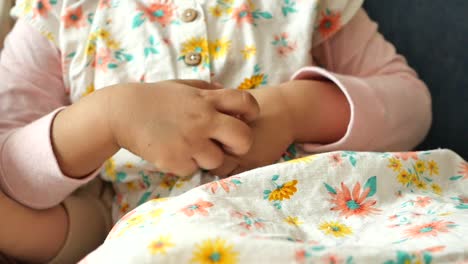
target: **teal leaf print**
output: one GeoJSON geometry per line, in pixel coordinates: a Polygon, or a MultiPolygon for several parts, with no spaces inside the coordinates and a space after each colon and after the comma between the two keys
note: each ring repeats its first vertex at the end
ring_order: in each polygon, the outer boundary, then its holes
{"type": "Polygon", "coordinates": [[[280,210],[282,207],[281,203],[279,201],[275,201],[273,204],[273,205],[276,209],[280,210]]]}
{"type": "Polygon", "coordinates": [[[427,177],[424,177],[425,180],[429,182],[432,182],[433,180],[427,177]]]}
{"type": "Polygon", "coordinates": [[[264,18],[267,19],[271,19],[272,17],[272,15],[270,13],[266,12],[259,12],[259,15],[264,18]]]}
{"type": "Polygon", "coordinates": [[[431,254],[428,252],[424,252],[423,255],[424,263],[428,264],[432,263],[432,259],[433,259],[431,254]]]}
{"type": "Polygon", "coordinates": [[[355,167],[357,163],[356,154],[356,152],[350,151],[344,151],[342,155],[343,158],[346,158],[347,157],[352,166],[355,167]]]}
{"type": "Polygon", "coordinates": [[[332,187],[326,183],[324,183],[325,186],[329,193],[336,194],[337,194],[336,190],[332,187]]]}
{"type": "Polygon", "coordinates": [[[115,52],[115,58],[119,60],[120,61],[126,61],[128,62],[133,60],[133,56],[129,54],[124,53],[123,50],[119,50],[115,52]]]}
{"type": "Polygon", "coordinates": [[[155,48],[151,47],[149,48],[145,48],[144,51],[144,55],[146,59],[150,54],[157,54],[159,53],[155,48]]]}
{"type": "Polygon", "coordinates": [[[368,179],[364,186],[364,190],[368,188],[370,188],[370,192],[368,193],[367,197],[369,197],[373,196],[376,192],[376,186],[377,178],[376,176],[372,176],[372,177],[368,179]]]}
{"type": "Polygon", "coordinates": [[[110,69],[114,69],[118,68],[118,65],[113,63],[109,64],[108,65],[109,70],[110,69]]]}
{"type": "Polygon", "coordinates": [[[310,250],[315,251],[320,251],[325,250],[325,246],[314,246],[310,248],[312,249],[310,250]]]}
{"type": "Polygon", "coordinates": [[[353,264],[354,262],[353,257],[351,256],[347,258],[346,263],[347,264],[353,264]]]}
{"type": "Polygon", "coordinates": [[[243,184],[242,183],[240,180],[236,179],[232,179],[231,182],[237,185],[243,184]]]}
{"type": "Polygon", "coordinates": [[[95,14],[93,13],[89,13],[87,17],[88,23],[91,24],[93,23],[94,17],[95,14]]]}
{"type": "Polygon", "coordinates": [[[117,172],[116,177],[117,182],[122,182],[126,179],[127,175],[125,172],[117,172]]]}
{"type": "Polygon", "coordinates": [[[53,5],[56,5],[57,4],[57,0],[50,0],[49,3],[53,5]]]}
{"type": "Polygon", "coordinates": [[[147,202],[151,194],[151,192],[145,192],[140,199],[137,204],[137,206],[138,206],[146,202],[146,200],[147,202]]]}
{"type": "Polygon", "coordinates": [[[149,41],[150,45],[153,46],[154,46],[155,42],[154,40],[154,36],[150,36],[149,41]]]}
{"type": "Polygon", "coordinates": [[[146,186],[147,187],[151,186],[151,181],[150,183],[149,176],[147,175],[145,175],[143,171],[140,171],[139,173],[142,178],[143,182],[146,186]]]}
{"type": "Polygon", "coordinates": [[[275,175],[272,177],[272,181],[275,181],[279,179],[279,175],[275,175]]]}
{"type": "Polygon", "coordinates": [[[132,29],[135,29],[142,25],[145,21],[144,14],[141,12],[137,14],[133,19],[132,29]]]}
{"type": "Polygon", "coordinates": [[[65,57],[67,58],[73,58],[76,54],[76,52],[72,52],[65,57]]]}
{"type": "Polygon", "coordinates": [[[460,179],[464,177],[462,176],[456,175],[458,176],[453,176],[449,178],[451,181],[455,181],[460,179]]]}
{"type": "Polygon", "coordinates": [[[289,15],[288,14],[292,13],[296,13],[297,11],[297,9],[295,9],[296,2],[291,0],[284,0],[284,6],[282,8],[282,12],[285,17],[289,15]]]}
{"type": "Polygon", "coordinates": [[[455,208],[463,210],[468,210],[468,204],[459,204],[461,205],[457,205],[455,208]]]}
{"type": "Polygon", "coordinates": [[[285,17],[288,16],[289,13],[296,13],[297,11],[297,10],[291,7],[282,7],[282,12],[285,17]]]}

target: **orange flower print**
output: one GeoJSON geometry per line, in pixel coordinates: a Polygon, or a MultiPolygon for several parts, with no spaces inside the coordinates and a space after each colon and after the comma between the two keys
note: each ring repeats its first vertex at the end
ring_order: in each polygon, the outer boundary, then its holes
{"type": "Polygon", "coordinates": [[[256,218],[254,214],[250,212],[245,212],[245,213],[234,211],[231,215],[236,218],[242,219],[242,223],[238,224],[242,227],[248,230],[251,230],[255,228],[258,229],[263,228],[264,226],[263,220],[259,218],[256,218]]]}
{"type": "Polygon", "coordinates": [[[39,16],[47,17],[47,15],[51,8],[51,6],[48,0],[39,0],[37,1],[36,2],[33,10],[34,16],[34,17],[39,16]]]}
{"type": "MultiPolygon", "coordinates": [[[[231,18],[236,22],[237,26],[241,26],[245,23],[256,26],[256,20],[261,18],[266,19],[272,19],[273,17],[271,13],[257,9],[256,8],[252,0],[247,0],[247,3],[245,3],[236,8],[233,8],[231,14],[231,18]]],[[[228,10],[230,9],[229,7],[228,10]]],[[[226,11],[229,12],[231,11],[226,11]]]]}
{"type": "Polygon", "coordinates": [[[277,53],[282,56],[286,56],[291,53],[295,51],[297,48],[297,43],[289,40],[289,34],[285,32],[284,32],[279,35],[275,35],[272,44],[277,47],[277,53]]]}
{"type": "Polygon", "coordinates": [[[210,202],[202,200],[203,199],[198,199],[196,203],[192,204],[186,206],[179,211],[183,212],[186,216],[190,217],[194,215],[196,213],[206,216],[208,215],[208,211],[206,209],[211,207],[215,205],[214,204],[210,202]]]}
{"type": "Polygon", "coordinates": [[[141,23],[146,19],[153,23],[156,22],[160,24],[161,26],[165,27],[171,23],[174,15],[175,7],[167,0],[163,0],[159,1],[153,1],[152,5],[146,6],[140,3],[138,9],[143,12],[138,15],[135,19],[140,21],[141,23]]]}
{"type": "Polygon", "coordinates": [[[64,24],[65,29],[74,28],[79,28],[83,26],[85,21],[85,16],[83,15],[83,11],[81,5],[80,7],[72,9],[73,8],[68,9],[65,14],[66,15],[62,16],[62,20],[64,24]]]}
{"type": "Polygon", "coordinates": [[[112,55],[110,50],[106,48],[100,48],[96,53],[96,57],[92,65],[97,69],[95,70],[99,70],[103,72],[106,72],[110,63],[112,59],[112,55]]]}
{"type": "Polygon", "coordinates": [[[321,19],[318,26],[318,31],[319,29],[320,35],[324,38],[326,38],[337,31],[341,26],[341,13],[339,12],[332,12],[332,11],[328,9],[324,12],[322,12],[321,19]]]}
{"type": "Polygon", "coordinates": [[[468,162],[462,162],[459,167],[461,169],[457,172],[463,176],[463,179],[468,180],[468,162]]]}
{"type": "Polygon", "coordinates": [[[340,153],[335,153],[329,156],[330,162],[331,162],[333,166],[338,166],[342,164],[342,160],[341,155],[340,153]]]}
{"type": "Polygon", "coordinates": [[[234,8],[233,10],[232,17],[236,22],[238,26],[242,25],[242,23],[254,24],[254,18],[252,13],[248,4],[244,4],[237,8],[234,8]]]}
{"type": "Polygon", "coordinates": [[[214,181],[206,185],[207,189],[209,189],[214,195],[221,188],[227,193],[231,192],[231,188],[234,189],[239,185],[242,183],[239,177],[237,177],[233,176],[233,177],[226,178],[218,181],[214,181]]]}
{"type": "Polygon", "coordinates": [[[412,159],[416,161],[418,160],[418,153],[416,152],[400,152],[398,153],[394,153],[394,156],[405,161],[406,161],[411,158],[412,159]]]}
{"type": "Polygon", "coordinates": [[[112,7],[111,6],[111,0],[100,0],[99,3],[98,8],[102,10],[103,9],[112,7]]]}
{"type": "Polygon", "coordinates": [[[416,201],[415,202],[416,206],[423,208],[430,204],[432,200],[430,197],[417,197],[416,201]]]}
{"type": "Polygon", "coordinates": [[[365,200],[375,194],[376,190],[376,177],[369,178],[361,194],[361,186],[359,182],[354,186],[352,193],[350,191],[348,187],[343,183],[341,183],[341,190],[336,190],[328,184],[324,184],[332,198],[331,202],[335,205],[329,210],[335,211],[339,211],[341,216],[345,216],[347,218],[350,216],[366,216],[380,211],[381,210],[372,207],[378,202],[372,199],[365,200]]]}
{"type": "Polygon", "coordinates": [[[455,227],[454,223],[453,222],[440,220],[441,221],[434,221],[426,224],[418,225],[411,227],[404,231],[405,235],[409,238],[418,238],[431,236],[435,237],[439,235],[441,233],[447,233],[449,232],[449,228],[451,228],[455,227]]]}

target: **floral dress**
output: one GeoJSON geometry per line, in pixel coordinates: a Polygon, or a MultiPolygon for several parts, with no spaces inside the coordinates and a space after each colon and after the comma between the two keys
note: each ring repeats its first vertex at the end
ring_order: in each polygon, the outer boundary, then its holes
{"type": "MultiPolygon", "coordinates": [[[[19,0],[13,12],[37,29],[60,49],[63,68],[63,78],[72,103],[97,90],[117,83],[140,82],[154,82],[172,79],[195,79],[220,82],[226,87],[243,90],[267,88],[289,80],[296,71],[313,63],[310,54],[311,48],[329,37],[349,21],[362,5],[362,0],[218,0],[42,0],[19,0]]],[[[123,149],[106,162],[102,174],[104,179],[113,182],[117,194],[113,208],[113,219],[117,220],[135,207],[154,198],[174,196],[200,185],[217,179],[215,175],[199,172],[188,179],[181,179],[172,174],[159,172],[158,168],[123,149]]],[[[304,153],[292,146],[285,155],[284,160],[304,153]]]]}

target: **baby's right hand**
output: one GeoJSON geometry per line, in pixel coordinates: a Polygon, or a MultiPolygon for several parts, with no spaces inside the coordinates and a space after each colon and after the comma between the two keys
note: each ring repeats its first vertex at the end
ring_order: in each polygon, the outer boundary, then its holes
{"type": "Polygon", "coordinates": [[[114,141],[119,147],[124,148],[156,165],[158,169],[181,176],[186,176],[201,168],[209,170],[216,168],[223,163],[224,156],[223,147],[236,155],[242,155],[248,152],[252,144],[252,135],[250,127],[243,120],[247,122],[255,120],[259,113],[258,103],[250,93],[231,89],[221,89],[211,84],[202,81],[182,80],[166,81],[151,84],[123,84],[104,89],[108,93],[107,116],[114,141]],[[241,116],[240,120],[234,116],[241,116]]]}

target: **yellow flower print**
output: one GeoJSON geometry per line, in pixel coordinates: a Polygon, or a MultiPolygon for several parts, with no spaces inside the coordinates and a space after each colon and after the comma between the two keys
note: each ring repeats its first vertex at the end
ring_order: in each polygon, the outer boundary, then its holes
{"type": "Polygon", "coordinates": [[[108,31],[104,29],[100,29],[96,31],[95,34],[96,37],[103,40],[108,40],[110,38],[110,34],[109,31],[108,31]]]}
{"type": "Polygon", "coordinates": [[[138,187],[134,181],[130,181],[132,182],[129,182],[125,184],[127,188],[127,190],[132,191],[137,190],[138,188],[138,187]]]}
{"type": "Polygon", "coordinates": [[[105,172],[106,174],[110,179],[115,181],[116,177],[115,162],[112,158],[108,160],[107,160],[105,164],[105,172]]]}
{"type": "Polygon", "coordinates": [[[209,46],[209,51],[211,56],[215,59],[217,59],[225,57],[230,47],[231,43],[231,41],[223,39],[219,39],[215,41],[210,43],[209,46]]]}
{"type": "Polygon", "coordinates": [[[286,162],[289,163],[294,163],[292,164],[299,163],[309,163],[313,161],[314,159],[315,161],[316,155],[311,155],[309,156],[303,157],[301,158],[293,159],[289,161],[286,162]]]}
{"type": "Polygon", "coordinates": [[[208,239],[199,244],[196,245],[196,249],[193,253],[192,263],[209,264],[233,264],[238,263],[238,253],[233,250],[233,245],[228,244],[225,240],[218,238],[214,239],[208,239]]]}
{"type": "Polygon", "coordinates": [[[424,181],[416,180],[418,181],[414,181],[414,186],[415,184],[416,188],[420,189],[425,190],[427,189],[427,185],[424,181]]]}
{"type": "Polygon", "coordinates": [[[182,43],[182,49],[181,51],[182,57],[188,56],[189,53],[195,52],[200,54],[204,63],[208,63],[209,61],[209,54],[208,43],[206,39],[201,37],[194,37],[182,43]]]}
{"type": "Polygon", "coordinates": [[[134,168],[134,166],[131,162],[127,162],[125,165],[126,168],[130,169],[134,168]]]}
{"type": "Polygon", "coordinates": [[[285,222],[291,225],[295,226],[299,226],[303,224],[302,220],[301,222],[298,217],[289,216],[283,220],[285,221],[285,222]]]}
{"type": "Polygon", "coordinates": [[[422,173],[424,173],[426,169],[425,162],[421,160],[417,161],[415,165],[417,172],[421,174],[422,173]]]}
{"type": "Polygon", "coordinates": [[[434,183],[434,184],[431,185],[431,188],[434,193],[438,195],[441,195],[442,193],[442,189],[440,185],[434,183]]]}
{"type": "Polygon", "coordinates": [[[346,225],[339,222],[331,221],[327,221],[329,222],[324,222],[320,224],[319,229],[323,231],[326,235],[332,235],[339,238],[340,237],[345,237],[352,234],[352,229],[346,225]]]}
{"type": "Polygon", "coordinates": [[[157,218],[158,218],[162,215],[163,211],[163,209],[159,208],[157,209],[155,209],[147,213],[147,216],[152,219],[157,218]]]}
{"type": "Polygon", "coordinates": [[[215,17],[220,17],[222,16],[224,12],[222,11],[224,11],[222,7],[218,5],[212,7],[210,7],[209,10],[211,14],[215,17]]]}
{"type": "Polygon", "coordinates": [[[94,84],[89,84],[91,85],[88,85],[85,91],[82,95],[82,97],[84,97],[94,92],[95,90],[94,84]]]}
{"type": "Polygon", "coordinates": [[[52,42],[55,42],[55,38],[52,32],[46,31],[41,31],[40,33],[47,39],[52,42]]]}
{"type": "Polygon", "coordinates": [[[111,39],[107,41],[106,44],[108,48],[113,50],[117,50],[121,47],[120,46],[119,42],[116,41],[112,39],[111,39]]]}
{"type": "Polygon", "coordinates": [[[94,56],[96,52],[96,44],[92,42],[88,42],[88,44],[86,48],[86,55],[90,57],[94,56]]]}
{"type": "Polygon", "coordinates": [[[439,175],[439,168],[437,162],[436,162],[433,160],[432,160],[428,162],[428,169],[431,176],[435,175],[439,175]]]}
{"type": "Polygon", "coordinates": [[[401,161],[399,159],[395,158],[390,158],[389,161],[389,165],[388,163],[387,167],[392,169],[392,170],[396,172],[400,171],[400,170],[402,166],[401,161]]]}
{"type": "Polygon", "coordinates": [[[405,170],[401,170],[397,177],[398,181],[404,185],[408,184],[412,179],[412,175],[407,171],[405,170]]]}
{"type": "Polygon", "coordinates": [[[27,0],[23,1],[19,1],[19,5],[20,11],[23,15],[28,14],[32,11],[33,7],[33,2],[36,2],[31,0],[30,0],[27,0]]]}
{"type": "Polygon", "coordinates": [[[285,199],[290,199],[297,191],[296,185],[298,181],[297,180],[293,180],[293,181],[288,182],[280,186],[279,186],[269,194],[269,200],[272,201],[281,201],[285,199]]]}
{"type": "Polygon", "coordinates": [[[171,238],[169,235],[167,236],[161,236],[157,239],[151,242],[148,246],[148,250],[149,250],[151,254],[161,254],[165,255],[167,252],[168,248],[170,248],[176,246],[172,243],[171,238]]]}
{"type": "Polygon", "coordinates": [[[248,90],[257,88],[264,80],[264,74],[258,74],[260,75],[255,75],[250,78],[245,78],[243,82],[239,85],[238,89],[241,90],[248,90]]]}
{"type": "Polygon", "coordinates": [[[244,59],[247,60],[255,56],[257,51],[255,46],[253,45],[247,45],[241,52],[243,56],[244,59]]]}

